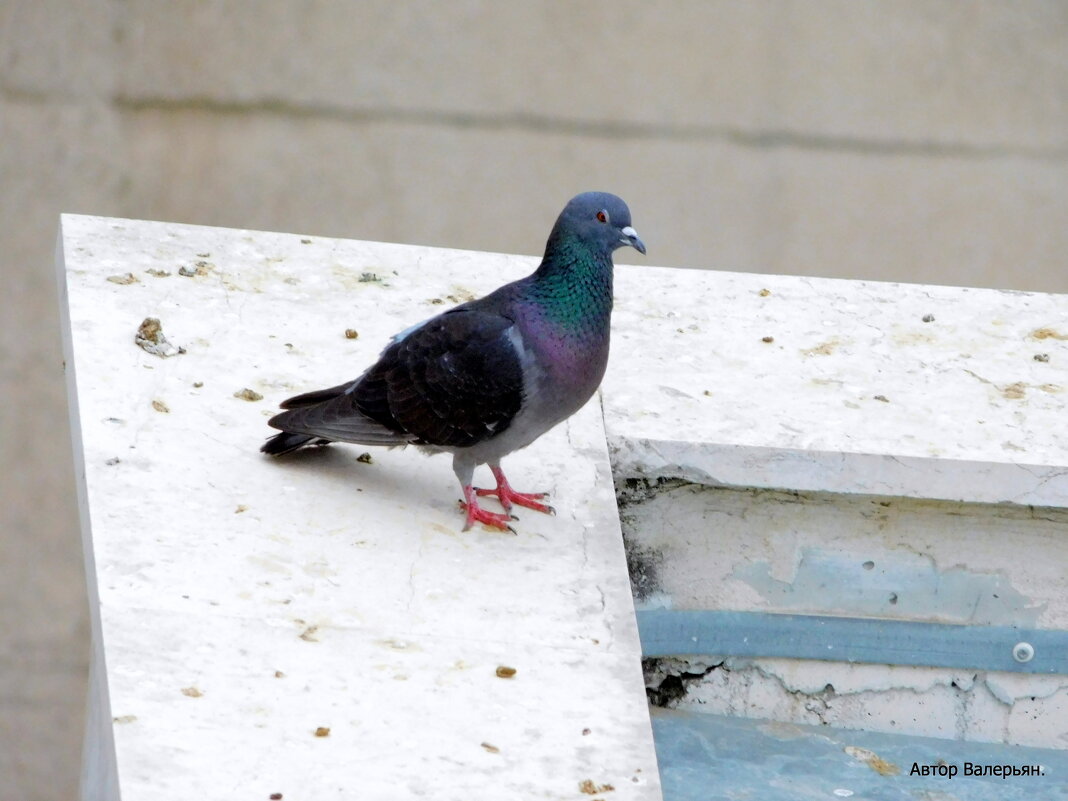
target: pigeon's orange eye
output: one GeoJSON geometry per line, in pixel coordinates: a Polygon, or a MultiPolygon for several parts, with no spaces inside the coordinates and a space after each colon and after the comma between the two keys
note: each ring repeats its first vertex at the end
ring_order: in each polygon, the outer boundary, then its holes
{"type": "Polygon", "coordinates": [[[596,216],[597,220],[603,223],[608,223],[608,216],[606,211],[602,210],[597,212],[596,216]]]}

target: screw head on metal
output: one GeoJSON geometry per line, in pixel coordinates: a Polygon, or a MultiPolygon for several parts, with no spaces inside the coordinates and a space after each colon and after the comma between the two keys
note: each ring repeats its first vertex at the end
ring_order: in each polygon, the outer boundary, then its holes
{"type": "Polygon", "coordinates": [[[1027,663],[1033,659],[1035,652],[1034,648],[1030,643],[1024,642],[1019,642],[1013,647],[1012,652],[1013,658],[1020,663],[1027,663]]]}

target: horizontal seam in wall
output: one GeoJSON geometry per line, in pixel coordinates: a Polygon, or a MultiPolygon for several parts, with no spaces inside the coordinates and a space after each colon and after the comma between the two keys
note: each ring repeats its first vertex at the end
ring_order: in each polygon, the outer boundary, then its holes
{"type": "Polygon", "coordinates": [[[166,99],[119,96],[113,101],[119,110],[134,112],[153,111],[178,113],[195,111],[221,115],[241,115],[256,114],[303,119],[319,119],[361,124],[390,123],[443,127],[462,130],[516,131],[636,141],[699,142],[725,141],[736,146],[757,149],[790,149],[864,155],[942,157],[979,160],[1011,158],[1045,161],[1068,161],[1068,147],[1038,147],[1022,145],[978,144],[932,140],[874,139],[857,136],[781,130],[752,130],[736,127],[654,123],[620,120],[583,120],[517,112],[498,114],[412,109],[346,109],[325,105],[304,105],[271,99],[226,102],[207,98],[166,99]]]}

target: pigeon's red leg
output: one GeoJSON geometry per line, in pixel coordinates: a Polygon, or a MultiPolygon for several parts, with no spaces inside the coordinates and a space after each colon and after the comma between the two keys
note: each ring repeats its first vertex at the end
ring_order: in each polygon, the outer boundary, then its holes
{"type": "Polygon", "coordinates": [[[496,489],[475,489],[478,496],[493,496],[497,497],[502,506],[506,511],[510,511],[513,505],[518,505],[548,514],[556,514],[552,506],[538,502],[548,496],[548,492],[530,493],[521,493],[512,489],[499,465],[491,465],[491,470],[497,482],[496,489]]]}
{"type": "Polygon", "coordinates": [[[463,531],[469,530],[475,522],[479,522],[502,531],[511,531],[514,535],[515,531],[509,524],[511,515],[490,512],[481,508],[478,502],[476,489],[469,485],[463,488],[465,501],[460,504],[462,508],[466,510],[466,521],[463,531]]]}

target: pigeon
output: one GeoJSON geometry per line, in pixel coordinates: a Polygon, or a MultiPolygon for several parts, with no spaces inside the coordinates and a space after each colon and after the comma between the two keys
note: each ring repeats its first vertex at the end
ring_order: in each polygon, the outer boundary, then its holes
{"type": "Polygon", "coordinates": [[[476,522],[507,531],[515,505],[554,515],[553,508],[542,502],[547,492],[518,492],[512,488],[500,466],[504,456],[528,445],[581,408],[597,390],[607,366],[613,298],[613,252],[627,245],[645,255],[646,247],[631,224],[629,207],[615,194],[588,191],[569,200],[549,234],[542,261],[535,272],[475,300],[463,303],[394,335],[375,363],[353,381],[289,398],[267,425],[282,431],[265,441],[260,451],[277,457],[306,446],[338,442],[386,446],[414,445],[429,453],[452,453],[454,471],[462,489],[466,531],[476,522]],[[475,488],[472,483],[475,467],[487,463],[496,481],[496,489],[475,488]],[[478,497],[495,496],[505,515],[481,508],[478,497]]]}

